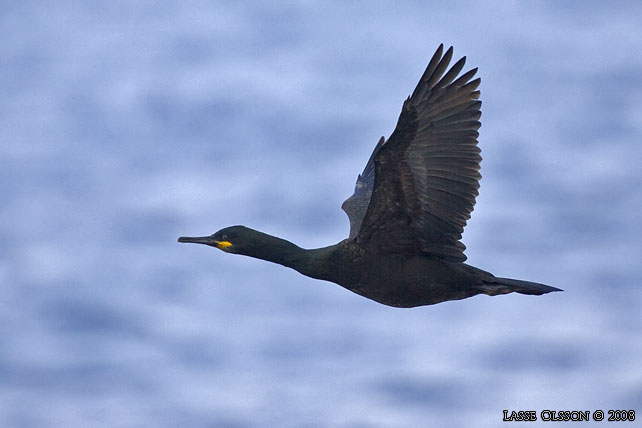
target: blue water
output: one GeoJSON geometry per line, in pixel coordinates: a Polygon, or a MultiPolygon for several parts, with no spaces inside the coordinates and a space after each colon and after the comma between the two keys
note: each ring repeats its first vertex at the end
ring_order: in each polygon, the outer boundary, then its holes
{"type": "Polygon", "coordinates": [[[364,2],[274,3],[141,1],[129,2],[2,2],[0,57],[0,288],[0,427],[314,427],[523,426],[502,421],[502,410],[585,410],[634,409],[642,419],[642,230],[639,219],[642,189],[642,5],[638,2],[534,2],[408,2],[401,4],[364,2]],[[541,281],[567,290],[543,296],[485,296],[408,310],[392,309],[354,295],[333,284],[312,280],[282,267],[197,246],[177,245],[177,236],[209,234],[227,225],[244,224],[310,247],[329,245],[347,237],[348,221],[340,208],[379,137],[391,133],[403,103],[439,42],[453,45],[482,76],[482,188],[464,237],[470,263],[499,275],[541,281]]]}

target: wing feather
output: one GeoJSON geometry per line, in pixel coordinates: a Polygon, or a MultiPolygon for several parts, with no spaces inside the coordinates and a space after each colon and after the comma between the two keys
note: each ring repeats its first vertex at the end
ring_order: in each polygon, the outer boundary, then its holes
{"type": "Polygon", "coordinates": [[[370,201],[374,185],[374,159],[379,150],[385,143],[384,137],[381,137],[371,155],[362,173],[358,177],[355,186],[354,194],[343,202],[342,208],[348,216],[350,224],[350,228],[349,239],[353,239],[359,231],[370,201]]]}
{"type": "Polygon", "coordinates": [[[460,241],[465,225],[473,210],[479,187],[481,155],[477,143],[481,105],[479,87],[481,80],[473,78],[477,72],[477,67],[459,75],[465,65],[466,57],[461,58],[448,70],[453,54],[452,46],[444,53],[441,44],[431,59],[412,95],[405,101],[395,130],[385,144],[378,144],[366,167],[372,180],[368,192],[362,193],[359,199],[362,203],[367,195],[367,209],[359,212],[358,230],[354,230],[352,216],[350,237],[367,249],[383,252],[423,253],[449,261],[458,262],[465,260],[465,247],[460,241]]]}

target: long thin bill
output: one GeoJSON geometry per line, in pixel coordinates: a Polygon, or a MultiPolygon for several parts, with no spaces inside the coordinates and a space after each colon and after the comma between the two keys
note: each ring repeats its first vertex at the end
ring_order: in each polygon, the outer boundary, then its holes
{"type": "Polygon", "coordinates": [[[210,236],[205,236],[203,237],[180,237],[178,238],[178,242],[185,243],[193,243],[204,244],[208,245],[213,243],[212,237],[210,236]]]}

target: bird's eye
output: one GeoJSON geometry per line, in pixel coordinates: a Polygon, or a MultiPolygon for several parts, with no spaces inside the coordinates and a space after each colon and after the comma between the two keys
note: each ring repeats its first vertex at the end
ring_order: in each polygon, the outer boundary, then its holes
{"type": "Polygon", "coordinates": [[[222,235],[221,239],[222,241],[226,241],[228,240],[228,236],[224,234],[225,235],[222,235]]]}

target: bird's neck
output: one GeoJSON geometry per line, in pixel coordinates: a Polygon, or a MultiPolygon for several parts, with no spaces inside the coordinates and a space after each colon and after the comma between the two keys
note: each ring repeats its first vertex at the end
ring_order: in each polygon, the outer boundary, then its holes
{"type": "Polygon", "coordinates": [[[327,262],[327,256],[330,252],[331,247],[315,249],[304,249],[289,241],[260,232],[257,232],[261,234],[261,238],[245,255],[279,264],[294,269],[307,276],[322,279],[320,276],[323,270],[322,266],[327,262]]]}

